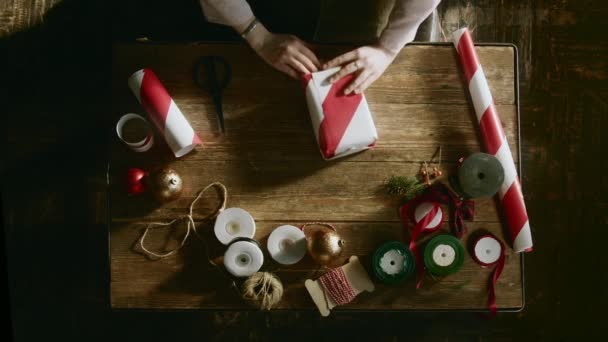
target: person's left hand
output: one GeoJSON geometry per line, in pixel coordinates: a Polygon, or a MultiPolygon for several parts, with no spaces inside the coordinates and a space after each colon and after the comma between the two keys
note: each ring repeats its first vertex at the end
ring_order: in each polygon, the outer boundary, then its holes
{"type": "Polygon", "coordinates": [[[348,74],[357,72],[357,76],[345,89],[344,94],[347,95],[354,91],[357,94],[361,93],[377,79],[378,79],[394,59],[397,54],[379,46],[364,46],[338,56],[323,65],[323,69],[327,69],[333,67],[341,65],[341,69],[329,79],[329,83],[334,83],[348,74]]]}

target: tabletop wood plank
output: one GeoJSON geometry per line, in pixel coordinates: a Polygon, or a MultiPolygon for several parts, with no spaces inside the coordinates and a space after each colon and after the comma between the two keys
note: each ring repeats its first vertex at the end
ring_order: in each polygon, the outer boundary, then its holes
{"type": "MultiPolygon", "coordinates": [[[[129,75],[143,66],[153,69],[204,142],[204,146],[177,161],[158,135],[156,145],[147,153],[133,153],[115,139],[112,144],[110,202],[111,305],[116,308],[245,308],[245,304],[239,300],[220,271],[208,266],[202,243],[193,238],[177,256],[150,262],[133,248],[147,221],[169,220],[184,214],[197,190],[214,181],[222,181],[229,190],[229,206],[243,207],[255,217],[258,228],[255,238],[263,243],[272,229],[281,224],[300,224],[307,221],[334,222],[347,242],[345,257],[356,253],[368,264],[370,253],[384,241],[405,238],[397,211],[399,201],[383,195],[382,184],[391,175],[416,175],[422,161],[428,160],[438,146],[442,146],[442,169],[448,173],[454,170],[458,158],[480,150],[476,121],[452,45],[414,45],[404,48],[385,74],[365,92],[380,136],[375,149],[334,161],[322,161],[312,130],[301,85],[268,67],[246,47],[238,44],[192,44],[188,45],[118,44],[113,51],[113,118],[128,112],[144,113],[125,83],[129,75]],[[140,167],[149,170],[169,165],[183,176],[186,187],[181,199],[161,206],[145,197],[127,197],[119,184],[127,167],[140,167]],[[223,97],[227,134],[219,135],[212,99],[191,81],[191,67],[200,56],[207,54],[222,55],[233,68],[233,78],[223,97]]],[[[423,289],[416,291],[412,282],[395,287],[378,286],[376,293],[363,295],[343,310],[462,309],[483,309],[486,304],[486,284],[490,269],[481,269],[468,256],[462,271],[440,281],[426,280],[423,289]]],[[[513,47],[478,47],[479,54],[515,159],[519,149],[513,47]]],[[[280,309],[301,309],[314,307],[303,286],[305,278],[321,275],[307,258],[293,267],[282,267],[267,261],[266,268],[277,273],[287,287],[280,309]]],[[[521,259],[509,251],[506,267],[497,286],[499,308],[517,309],[523,306],[521,259]]],[[[476,200],[475,220],[467,224],[469,231],[484,229],[504,238],[495,199],[476,200]]],[[[217,200],[211,192],[197,206],[194,217],[201,218],[213,208],[217,200]]],[[[223,249],[214,240],[207,225],[200,223],[214,257],[221,256],[223,249]]],[[[179,237],[174,235],[170,238],[161,232],[150,237],[150,243],[158,247],[179,237]]],[[[319,54],[327,59],[349,47],[318,47],[319,54]]]]}

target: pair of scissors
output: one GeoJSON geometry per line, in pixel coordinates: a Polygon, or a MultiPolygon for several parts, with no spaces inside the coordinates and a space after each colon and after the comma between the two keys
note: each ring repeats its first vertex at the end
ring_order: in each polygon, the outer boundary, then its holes
{"type": "Polygon", "coordinates": [[[195,84],[211,95],[215,106],[220,128],[223,134],[225,131],[224,116],[222,104],[222,97],[224,91],[231,79],[231,68],[227,61],[222,57],[218,56],[202,56],[194,65],[192,73],[193,80],[195,84]]]}

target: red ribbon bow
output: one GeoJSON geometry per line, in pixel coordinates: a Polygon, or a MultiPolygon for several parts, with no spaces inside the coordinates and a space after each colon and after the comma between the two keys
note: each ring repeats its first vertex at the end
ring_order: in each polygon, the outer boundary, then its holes
{"type": "Polygon", "coordinates": [[[466,231],[466,226],[464,220],[472,220],[474,216],[474,200],[466,200],[461,198],[447,187],[444,183],[436,183],[427,189],[428,196],[443,204],[449,205],[450,210],[450,214],[452,218],[451,223],[452,232],[457,238],[461,238],[466,231]]]}

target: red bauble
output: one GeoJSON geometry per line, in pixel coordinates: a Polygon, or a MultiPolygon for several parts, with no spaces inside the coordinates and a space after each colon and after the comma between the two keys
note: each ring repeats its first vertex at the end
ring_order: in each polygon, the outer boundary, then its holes
{"type": "Polygon", "coordinates": [[[145,192],[144,180],[146,173],[144,170],[136,168],[131,168],[127,170],[126,183],[126,190],[129,195],[138,195],[145,192]]]}

